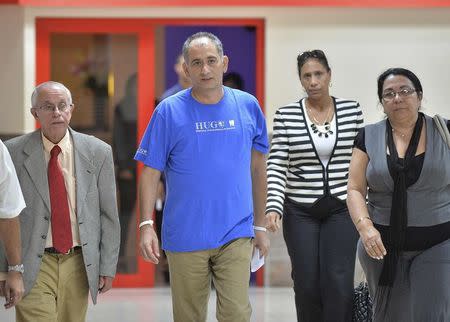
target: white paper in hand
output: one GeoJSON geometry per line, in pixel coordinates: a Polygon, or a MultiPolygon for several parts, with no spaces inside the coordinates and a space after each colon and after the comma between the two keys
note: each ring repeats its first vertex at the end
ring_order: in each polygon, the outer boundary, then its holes
{"type": "Polygon", "coordinates": [[[260,253],[259,248],[255,247],[251,261],[251,272],[255,272],[261,267],[264,265],[264,257],[261,257],[260,259],[260,253]]]}

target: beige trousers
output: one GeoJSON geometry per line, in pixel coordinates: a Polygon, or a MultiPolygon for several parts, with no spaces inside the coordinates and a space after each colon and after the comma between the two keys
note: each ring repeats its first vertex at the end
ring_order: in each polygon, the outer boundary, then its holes
{"type": "Polygon", "coordinates": [[[88,297],[89,291],[87,277],[82,256],[81,250],[67,255],[45,253],[42,262],[38,276],[35,284],[29,293],[16,306],[16,322],[84,322],[88,305],[88,297]]]}
{"type": "Polygon", "coordinates": [[[174,322],[206,322],[208,300],[211,289],[211,278],[217,291],[217,321],[222,322],[250,322],[251,310],[248,293],[250,273],[250,263],[252,252],[252,242],[250,238],[239,238],[215,249],[191,252],[166,252],[169,265],[173,307],[174,322]]]}

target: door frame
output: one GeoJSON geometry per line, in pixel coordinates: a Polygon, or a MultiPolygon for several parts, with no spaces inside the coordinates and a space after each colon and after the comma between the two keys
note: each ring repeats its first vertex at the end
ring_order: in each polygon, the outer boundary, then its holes
{"type": "MultiPolygon", "coordinates": [[[[133,34],[137,36],[138,105],[138,140],[142,137],[153,112],[155,108],[154,104],[155,98],[155,77],[154,73],[155,59],[155,28],[163,26],[190,26],[194,25],[213,26],[246,26],[255,27],[256,35],[255,80],[256,96],[264,113],[264,64],[265,46],[264,41],[265,23],[264,19],[239,19],[227,18],[215,19],[193,18],[89,18],[36,18],[36,85],[49,80],[51,75],[50,38],[52,33],[93,33],[116,34],[133,34]]],[[[114,283],[114,287],[152,287],[154,283],[154,265],[146,262],[138,255],[137,260],[137,274],[117,274],[114,283]]],[[[262,287],[264,278],[263,270],[259,269],[256,275],[256,284],[262,287]]],[[[142,169],[142,164],[138,162],[138,175],[142,169]]],[[[137,223],[140,215],[136,215],[136,230],[138,235],[137,223]]],[[[136,255],[139,254],[138,245],[136,245],[136,255]]]]}

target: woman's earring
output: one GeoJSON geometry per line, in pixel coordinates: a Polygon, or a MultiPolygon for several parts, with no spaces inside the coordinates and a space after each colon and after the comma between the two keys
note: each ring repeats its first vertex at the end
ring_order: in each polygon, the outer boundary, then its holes
{"type": "Polygon", "coordinates": [[[331,89],[332,85],[332,82],[330,81],[329,86],[331,89]]]}

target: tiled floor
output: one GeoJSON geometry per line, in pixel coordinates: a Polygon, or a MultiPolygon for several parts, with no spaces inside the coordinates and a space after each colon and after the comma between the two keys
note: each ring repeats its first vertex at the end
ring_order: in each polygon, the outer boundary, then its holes
{"type": "MultiPolygon", "coordinates": [[[[172,321],[172,314],[170,292],[169,288],[154,288],[152,289],[114,289],[104,295],[100,296],[98,305],[89,307],[87,321],[90,322],[168,322],[172,321]]],[[[267,287],[265,288],[251,288],[250,293],[250,298],[253,310],[251,322],[287,322],[296,320],[294,298],[292,288],[283,288],[267,287]]],[[[208,322],[218,321],[215,318],[215,303],[216,297],[213,291],[210,296],[208,311],[208,322]]],[[[0,307],[0,322],[14,322],[14,313],[13,309],[6,311],[0,307]]]]}

